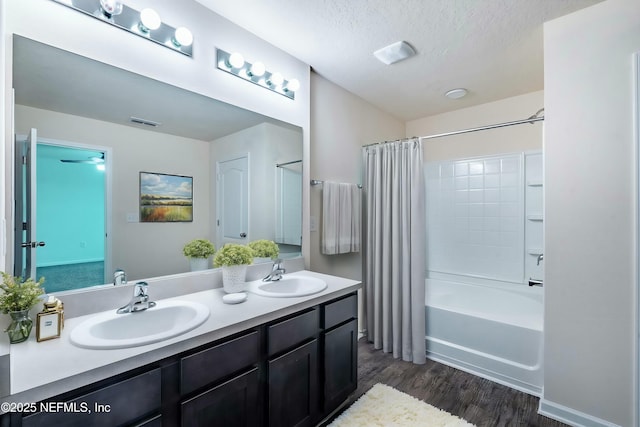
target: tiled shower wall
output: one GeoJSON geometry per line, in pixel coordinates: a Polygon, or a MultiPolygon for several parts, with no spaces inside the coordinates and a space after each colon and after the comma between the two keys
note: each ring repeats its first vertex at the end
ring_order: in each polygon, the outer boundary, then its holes
{"type": "MultiPolygon", "coordinates": [[[[426,163],[427,209],[427,268],[430,273],[442,273],[508,282],[521,283],[525,282],[525,217],[525,157],[524,153],[426,163]]],[[[526,260],[529,268],[536,255],[528,254],[526,260]]]]}

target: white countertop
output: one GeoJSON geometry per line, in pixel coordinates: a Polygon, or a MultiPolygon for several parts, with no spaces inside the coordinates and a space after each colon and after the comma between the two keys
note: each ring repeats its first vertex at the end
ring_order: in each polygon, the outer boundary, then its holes
{"type": "MultiPolygon", "coordinates": [[[[36,402],[185,351],[338,297],[360,288],[361,282],[304,270],[295,273],[324,279],[328,286],[324,291],[313,295],[293,298],[273,298],[250,294],[245,302],[233,305],[222,303],[223,289],[218,288],[175,297],[166,300],[183,300],[200,302],[210,308],[210,316],[202,325],[182,335],[160,342],[132,348],[103,350],[78,348],[69,341],[70,331],[95,313],[65,320],[65,326],[60,338],[38,343],[33,334],[27,342],[11,346],[11,395],[0,400],[14,402],[36,402]]],[[[149,295],[153,301],[152,288],[149,295]]]]}

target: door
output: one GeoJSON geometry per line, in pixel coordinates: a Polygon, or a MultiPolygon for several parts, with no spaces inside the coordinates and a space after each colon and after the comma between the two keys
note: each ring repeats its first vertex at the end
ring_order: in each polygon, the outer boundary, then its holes
{"type": "Polygon", "coordinates": [[[245,244],[248,240],[248,216],[249,212],[248,199],[248,155],[225,161],[217,162],[217,219],[217,246],[221,247],[227,243],[234,243],[245,244]]]}
{"type": "Polygon", "coordinates": [[[62,141],[44,140],[38,136],[33,128],[27,137],[16,137],[15,180],[14,275],[35,278],[45,277],[45,289],[49,293],[89,286],[104,284],[107,259],[106,212],[107,200],[106,177],[106,149],[62,141]]]}
{"type": "Polygon", "coordinates": [[[14,275],[19,277],[36,279],[36,256],[38,247],[44,246],[45,242],[37,241],[36,226],[36,156],[37,130],[32,128],[25,141],[15,141],[16,146],[15,165],[15,210],[14,233],[14,275]]]}

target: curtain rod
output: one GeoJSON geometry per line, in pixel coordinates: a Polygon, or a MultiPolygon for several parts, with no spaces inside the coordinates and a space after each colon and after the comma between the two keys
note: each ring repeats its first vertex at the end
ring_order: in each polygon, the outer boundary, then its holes
{"type": "MultiPolygon", "coordinates": [[[[527,123],[532,124],[536,122],[544,120],[544,115],[539,116],[540,113],[544,112],[544,108],[542,108],[533,115],[526,119],[502,123],[461,130],[437,134],[419,137],[421,139],[430,139],[461,134],[504,127],[523,124],[527,123]]],[[[375,145],[382,144],[383,143],[374,143],[372,144],[365,145],[362,147],[367,147],[375,145]]]]}
{"type": "Polygon", "coordinates": [[[283,163],[276,164],[276,167],[279,167],[291,164],[298,163],[302,162],[302,160],[293,160],[295,161],[291,161],[283,163]]]}

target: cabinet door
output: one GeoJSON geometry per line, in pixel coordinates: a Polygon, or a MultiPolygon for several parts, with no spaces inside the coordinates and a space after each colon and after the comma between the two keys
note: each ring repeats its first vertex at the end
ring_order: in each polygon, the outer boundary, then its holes
{"type": "Polygon", "coordinates": [[[354,319],[349,322],[329,331],[324,334],[324,356],[323,407],[325,414],[331,411],[347,398],[349,394],[355,390],[357,386],[357,319],[354,319]]]}
{"type": "Polygon", "coordinates": [[[42,427],[61,426],[70,427],[101,426],[108,427],[134,424],[142,420],[146,420],[160,412],[161,404],[161,369],[153,369],[153,370],[102,388],[72,400],[64,402],[51,401],[51,412],[41,412],[25,416],[22,421],[22,427],[42,427]]]}
{"type": "Polygon", "coordinates": [[[268,362],[268,388],[269,392],[268,399],[269,407],[268,412],[269,426],[276,427],[311,426],[315,423],[318,411],[318,371],[317,367],[318,347],[316,339],[268,362]]]}
{"type": "Polygon", "coordinates": [[[259,383],[258,368],[252,370],[232,379],[197,396],[182,403],[181,408],[181,426],[186,427],[208,427],[212,426],[241,427],[260,426],[260,412],[258,408],[258,399],[259,383]]]}

